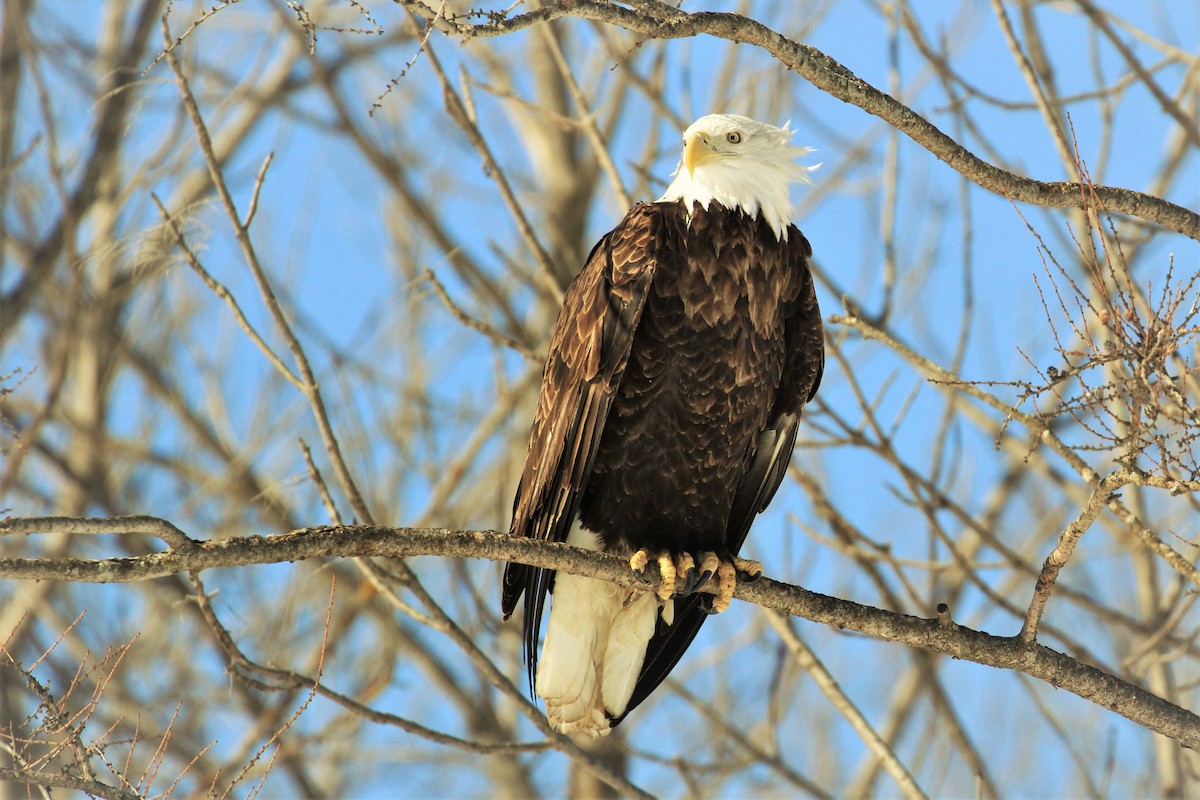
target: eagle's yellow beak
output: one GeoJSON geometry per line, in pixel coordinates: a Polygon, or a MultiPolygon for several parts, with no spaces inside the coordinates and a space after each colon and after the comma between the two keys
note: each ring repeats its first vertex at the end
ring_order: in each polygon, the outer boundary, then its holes
{"type": "Polygon", "coordinates": [[[708,142],[708,134],[700,130],[692,135],[686,140],[684,155],[684,163],[690,175],[694,173],[695,168],[715,158],[715,152],[708,142]]]}

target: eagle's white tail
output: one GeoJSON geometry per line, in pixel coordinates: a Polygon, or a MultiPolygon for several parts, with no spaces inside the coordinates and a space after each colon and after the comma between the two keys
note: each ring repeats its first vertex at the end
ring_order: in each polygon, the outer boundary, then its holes
{"type": "MultiPolygon", "coordinates": [[[[605,735],[610,729],[608,716],[619,716],[624,712],[635,686],[655,624],[658,603],[654,593],[631,591],[605,581],[559,572],[556,577],[550,616],[535,683],[536,693],[545,700],[547,716],[552,726],[563,733],[586,733],[594,737],[605,735]]],[[[596,536],[576,523],[568,535],[567,544],[593,550],[600,550],[596,536]]]]}

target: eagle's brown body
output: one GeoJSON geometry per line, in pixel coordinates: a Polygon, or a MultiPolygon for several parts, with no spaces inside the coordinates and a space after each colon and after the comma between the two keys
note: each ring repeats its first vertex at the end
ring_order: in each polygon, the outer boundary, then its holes
{"type": "Polygon", "coordinates": [[[724,554],[736,551],[741,541],[728,531],[733,502],[755,458],[758,436],[783,414],[798,411],[818,375],[811,364],[788,363],[788,350],[798,355],[812,351],[800,339],[809,333],[820,347],[820,320],[805,260],[809,243],[795,230],[786,242],[777,242],[768,228],[714,206],[713,214],[697,208],[689,226],[680,203],[662,203],[634,210],[655,217],[665,244],[661,251],[676,255],[672,263],[657,263],[625,371],[610,409],[580,508],[583,526],[601,535],[608,550],[645,548],[724,554]],[[705,247],[697,253],[688,252],[688,242],[705,247]]]}
{"type": "MultiPolygon", "coordinates": [[[[641,549],[679,554],[710,551],[727,560],[738,554],[753,519],[770,501],[787,468],[802,408],[818,387],[823,367],[822,325],[807,260],[811,246],[793,225],[781,239],[764,220],[715,204],[687,209],[680,201],[639,204],[598,244],[568,290],[553,335],[512,522],[512,534],[564,542],[575,520],[598,537],[604,549],[626,555],[641,549]]],[[[664,679],[706,619],[705,595],[674,598],[673,623],[658,622],[626,708],[605,713],[617,723],[664,679]]],[[[531,676],[536,672],[538,638],[546,593],[553,587],[554,573],[513,563],[505,570],[502,607],[506,618],[525,594],[524,637],[531,676]]]]}

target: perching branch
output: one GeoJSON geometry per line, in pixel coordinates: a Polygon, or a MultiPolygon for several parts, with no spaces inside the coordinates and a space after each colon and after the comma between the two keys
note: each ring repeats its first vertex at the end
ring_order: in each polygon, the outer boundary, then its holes
{"type": "Polygon", "coordinates": [[[460,17],[447,17],[422,0],[402,0],[404,6],[449,36],[465,39],[501,36],[564,17],[576,17],[613,25],[655,39],[682,39],[703,34],[761,48],[817,88],[886,121],[972,182],[1003,197],[1036,205],[1055,208],[1087,208],[1097,202],[1107,211],[1121,213],[1156,223],[1200,241],[1200,214],[1155,196],[1118,187],[1090,186],[1094,199],[1088,197],[1075,182],[1043,182],[1020,176],[982,160],[907,106],[863,80],[839,62],[813,47],[797,43],[755,20],[737,14],[712,12],[680,13],[657,16],[603,0],[563,0],[505,19],[493,19],[486,23],[468,23],[460,17]]]}
{"type": "MultiPolygon", "coordinates": [[[[645,583],[618,557],[549,542],[513,537],[492,531],[468,531],[437,528],[388,528],[373,526],[317,526],[283,534],[198,541],[193,545],[142,556],[96,560],[61,558],[31,559],[18,558],[0,559],[0,578],[103,583],[143,581],[187,571],[335,557],[375,557],[404,558],[422,555],[512,561],[608,580],[622,586],[656,587],[645,583]]],[[[945,613],[934,619],[924,619],[874,608],[764,578],[752,583],[739,583],[734,596],[765,608],[997,668],[1018,670],[1089,700],[1192,749],[1200,750],[1200,717],[1127,682],[1049,648],[1012,637],[1001,637],[955,625],[945,613]]],[[[111,535],[147,529],[146,517],[80,521],[72,518],[48,517],[15,519],[0,522],[0,536],[85,529],[96,532],[105,526],[111,535]]],[[[715,589],[715,581],[701,588],[715,589]]]]}

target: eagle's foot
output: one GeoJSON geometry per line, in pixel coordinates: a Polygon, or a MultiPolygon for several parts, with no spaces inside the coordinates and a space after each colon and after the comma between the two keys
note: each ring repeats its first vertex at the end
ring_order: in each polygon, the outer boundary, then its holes
{"type": "Polygon", "coordinates": [[[664,551],[653,554],[643,548],[634,553],[629,562],[631,568],[649,584],[649,578],[646,574],[646,569],[652,559],[657,563],[661,579],[656,591],[658,598],[665,602],[676,595],[676,579],[682,575],[685,584],[694,581],[695,571],[695,563],[693,557],[686,552],[675,557],[664,551]]]}
{"type": "Polygon", "coordinates": [[[717,570],[718,589],[712,600],[710,612],[714,614],[723,612],[730,606],[737,581],[737,569],[732,561],[720,561],[717,570]]]}
{"type": "Polygon", "coordinates": [[[652,552],[641,548],[629,560],[630,566],[648,586],[654,584],[652,572],[648,569],[652,561],[657,565],[661,579],[654,593],[663,603],[673,598],[690,596],[713,576],[717,578],[717,590],[715,594],[703,599],[702,608],[709,613],[720,613],[730,606],[734,590],[739,580],[750,583],[762,576],[761,562],[733,557],[725,560],[713,552],[704,552],[694,557],[687,552],[674,556],[665,551],[652,552]]]}
{"type": "Polygon", "coordinates": [[[715,567],[712,573],[716,575],[718,586],[715,594],[705,598],[701,604],[701,609],[710,614],[720,613],[728,609],[731,603],[734,591],[739,580],[750,583],[762,576],[762,564],[756,561],[732,557],[728,560],[717,560],[714,555],[715,567]]]}
{"type": "Polygon", "coordinates": [[[761,562],[733,557],[733,564],[737,573],[737,579],[744,582],[749,583],[756,581],[762,576],[763,570],[761,562]]]}

